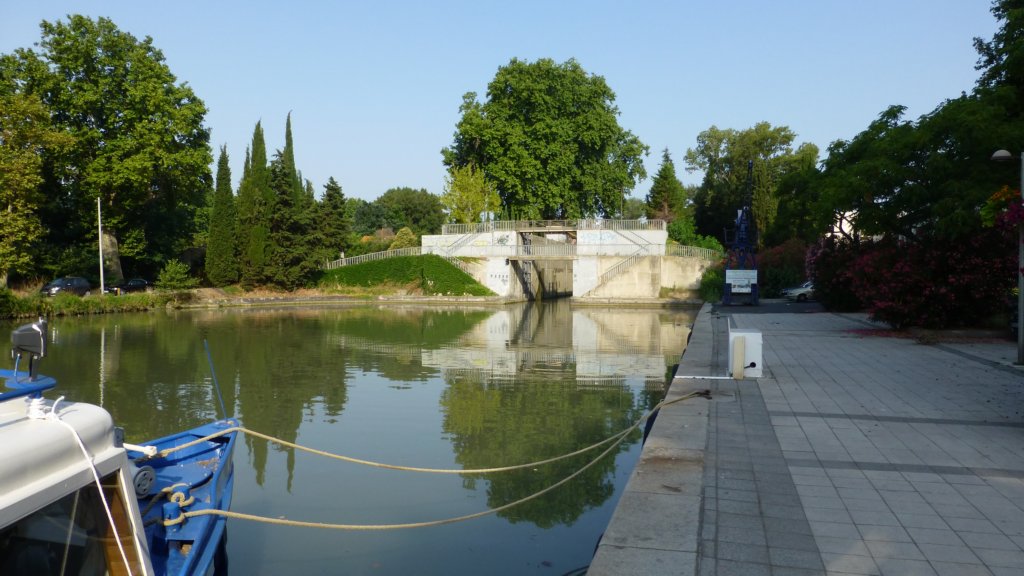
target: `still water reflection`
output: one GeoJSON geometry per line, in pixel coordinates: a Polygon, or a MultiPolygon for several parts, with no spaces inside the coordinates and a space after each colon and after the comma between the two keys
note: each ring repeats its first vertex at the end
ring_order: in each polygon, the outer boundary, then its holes
{"type": "MultiPolygon", "coordinates": [[[[225,404],[247,427],[297,443],[365,459],[423,467],[469,469],[533,461],[572,451],[605,438],[626,427],[661,398],[668,371],[681,355],[694,314],[692,310],[574,308],[566,301],[492,309],[379,307],[173,312],[53,320],[53,343],[41,371],[59,379],[61,395],[106,406],[134,443],[174,432],[218,417],[219,405],[202,341],[207,339],[225,404]]],[[[587,564],[639,453],[639,436],[634,436],[615,454],[541,499],[479,520],[433,528],[384,532],[346,532],[293,528],[229,521],[228,550],[230,574],[563,574],[587,564]]],[[[247,438],[237,451],[234,511],[320,522],[375,524],[418,522],[468,514],[512,502],[570,475],[591,455],[536,469],[490,475],[436,476],[367,468],[328,460],[247,438]]]]}

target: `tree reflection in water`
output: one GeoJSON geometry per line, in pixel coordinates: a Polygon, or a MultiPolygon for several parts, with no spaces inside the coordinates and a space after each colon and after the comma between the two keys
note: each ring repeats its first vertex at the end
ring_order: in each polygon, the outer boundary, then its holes
{"type": "MultiPolygon", "coordinates": [[[[55,319],[50,323],[55,339],[41,371],[57,378],[66,398],[104,405],[133,443],[172,433],[220,416],[202,340],[207,340],[226,405],[252,429],[301,444],[375,460],[434,467],[475,468],[530,462],[577,450],[623,430],[661,398],[666,375],[682,352],[694,311],[581,308],[563,302],[476,308],[368,306],[330,308],[181,311],[55,319]]],[[[357,535],[304,531],[232,522],[228,550],[232,567],[242,573],[359,573],[372,561],[388,567],[381,574],[478,572],[520,574],[530,566],[573,568],[586,562],[629,470],[616,470],[616,455],[609,455],[581,476],[541,498],[501,513],[501,517],[429,531],[357,535]],[[453,562],[433,569],[416,559],[439,555],[453,562]]],[[[532,470],[477,476],[432,477],[368,471],[295,453],[262,440],[246,438],[246,448],[236,452],[235,506],[242,512],[320,521],[389,522],[442,518],[506,504],[566,478],[601,450],[532,470]]],[[[619,464],[632,465],[638,433],[619,450],[619,464]]]]}

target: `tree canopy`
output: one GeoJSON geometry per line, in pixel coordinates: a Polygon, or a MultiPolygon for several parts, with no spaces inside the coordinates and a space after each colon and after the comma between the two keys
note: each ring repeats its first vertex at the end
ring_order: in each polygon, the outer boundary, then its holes
{"type": "Polygon", "coordinates": [[[489,218],[488,213],[493,214],[500,210],[501,200],[493,186],[488,182],[482,170],[478,170],[472,163],[464,166],[458,166],[450,168],[445,179],[445,189],[440,199],[447,213],[449,221],[457,223],[470,223],[479,222],[482,218],[489,218]]]}
{"type": "Polygon", "coordinates": [[[27,273],[33,270],[33,249],[46,234],[39,215],[40,206],[45,200],[39,189],[44,180],[42,156],[47,150],[54,150],[71,145],[72,137],[49,124],[49,113],[37,96],[23,93],[0,93],[0,228],[3,232],[0,236],[0,288],[5,287],[9,273],[27,273]]]}
{"type": "Polygon", "coordinates": [[[73,143],[65,149],[43,151],[44,200],[39,214],[46,230],[48,267],[58,269],[62,260],[80,260],[82,252],[95,245],[95,206],[98,198],[103,208],[104,232],[116,237],[121,257],[131,258],[134,267],[153,271],[165,260],[181,251],[191,241],[196,209],[203,205],[211,186],[209,134],[203,123],[207,108],[186,84],[179,83],[148,36],[141,40],[118,29],[110,19],[72,15],[66,21],[42,22],[38,51],[21,49],[0,59],[0,76],[7,92],[35,95],[48,110],[53,128],[73,135],[73,143]],[[67,248],[79,254],[61,255],[67,248]]]}
{"type": "Polygon", "coordinates": [[[453,143],[442,151],[445,165],[451,168],[472,164],[483,170],[487,179],[495,184],[506,214],[517,218],[575,218],[618,213],[624,196],[646,175],[642,160],[649,150],[635,135],[619,126],[615,96],[602,77],[589,74],[573,58],[559,65],[549,58],[530,62],[514,59],[500,68],[488,87],[487,102],[479,103],[473,91],[464,95],[453,143]]]}
{"type": "Polygon", "coordinates": [[[662,161],[646,199],[646,214],[648,218],[664,220],[669,223],[685,214],[688,201],[686,189],[676,176],[675,166],[668,149],[663,150],[662,161]]]}
{"type": "Polygon", "coordinates": [[[736,212],[744,206],[747,194],[748,166],[753,163],[752,186],[753,213],[759,230],[768,229],[774,222],[778,204],[777,189],[784,177],[817,161],[818,148],[807,142],[794,149],[793,144],[797,135],[786,126],[773,127],[767,122],[761,122],[746,130],[723,129],[713,126],[697,135],[697,147],[686,150],[687,171],[704,171],[703,181],[694,198],[696,224],[698,233],[722,239],[723,231],[731,226],[735,219],[736,212]]]}

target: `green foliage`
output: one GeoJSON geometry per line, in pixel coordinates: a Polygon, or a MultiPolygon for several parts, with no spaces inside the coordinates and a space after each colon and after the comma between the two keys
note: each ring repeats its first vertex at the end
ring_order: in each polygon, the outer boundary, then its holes
{"type": "Polygon", "coordinates": [[[331,176],[324,188],[324,193],[319,204],[316,224],[323,238],[323,246],[331,252],[328,258],[332,259],[338,257],[349,249],[351,228],[346,209],[347,201],[342,191],[342,187],[331,176]]]}
{"type": "MultiPolygon", "coordinates": [[[[837,275],[875,320],[885,322],[898,329],[914,326],[933,328],[972,326],[1000,312],[1004,312],[1016,278],[1017,260],[1013,250],[1016,244],[1016,230],[988,228],[967,239],[953,241],[933,236],[927,244],[918,244],[892,238],[839,246],[840,250],[827,246],[816,255],[814,263],[816,271],[834,269],[842,265],[842,272],[837,275]]],[[[829,292],[829,304],[835,296],[829,292]]]]}
{"type": "Polygon", "coordinates": [[[636,220],[646,215],[646,205],[644,201],[638,198],[624,198],[622,204],[621,219],[636,220]]]}
{"type": "Polygon", "coordinates": [[[367,287],[380,286],[411,286],[421,289],[425,294],[446,295],[466,295],[479,296],[494,295],[491,291],[478,283],[466,273],[436,255],[397,257],[344,267],[326,272],[320,282],[320,286],[342,285],[367,287]]]}
{"type": "Polygon", "coordinates": [[[121,241],[130,238],[139,244],[126,267],[144,269],[187,248],[193,236],[196,211],[203,205],[211,185],[209,135],[203,123],[207,108],[187,84],[178,83],[150,38],[140,40],[118,29],[110,19],[71,15],[66,21],[42,22],[38,51],[22,49],[0,60],[0,77],[9,78],[18,91],[37,96],[49,110],[54,129],[72,134],[74,143],[62,151],[47,150],[43,157],[45,203],[39,213],[46,234],[43,259],[52,263],[65,246],[94,242],[97,197],[102,203],[105,231],[121,241]]]}
{"type": "Polygon", "coordinates": [[[839,311],[853,311],[861,309],[863,305],[854,290],[850,274],[858,256],[859,242],[846,237],[826,236],[808,250],[806,268],[809,279],[814,281],[816,298],[828,309],[839,311]]]}
{"type": "Polygon", "coordinates": [[[886,110],[862,132],[850,140],[832,143],[819,180],[820,197],[816,210],[819,220],[828,223],[843,221],[842,232],[850,236],[857,234],[869,236],[887,234],[911,237],[935,234],[949,239],[970,237],[981,224],[978,209],[1003,182],[1016,180],[1018,166],[1006,171],[988,161],[993,151],[1016,141],[1024,130],[1024,118],[1007,118],[1003,99],[982,92],[946,101],[934,111],[914,122],[903,118],[905,107],[893,106],[886,110]]]}
{"type": "Polygon", "coordinates": [[[4,230],[0,237],[0,287],[6,286],[8,274],[30,273],[37,269],[33,258],[45,233],[39,214],[44,197],[40,190],[43,179],[42,152],[63,149],[72,143],[71,137],[50,125],[48,112],[40,99],[34,95],[17,93],[0,94],[0,230],[4,230]]]}
{"type": "Polygon", "coordinates": [[[176,290],[185,290],[195,288],[198,284],[198,280],[189,274],[189,267],[184,263],[177,259],[173,260],[168,260],[158,275],[155,285],[158,289],[171,291],[176,290]]]}
{"type": "Polygon", "coordinates": [[[373,235],[376,231],[388,226],[384,207],[380,204],[376,202],[371,203],[359,198],[355,198],[347,201],[346,206],[346,210],[352,212],[352,231],[358,236],[368,236],[373,235]]]}
{"type": "Polygon", "coordinates": [[[404,227],[397,233],[395,238],[387,249],[394,250],[419,246],[419,239],[413,231],[409,227],[404,227]]]}
{"type": "Polygon", "coordinates": [[[238,281],[237,240],[238,223],[234,197],[231,188],[231,177],[226,146],[222,146],[218,160],[215,192],[205,264],[207,278],[213,286],[224,286],[238,281]]]}
{"type": "Polygon", "coordinates": [[[796,135],[788,126],[773,127],[767,122],[761,122],[746,130],[720,129],[714,126],[697,135],[697,147],[686,150],[687,171],[704,171],[704,179],[694,198],[696,227],[699,233],[721,238],[724,230],[732,227],[737,210],[745,204],[747,195],[748,163],[754,161],[753,188],[753,207],[755,222],[764,229],[770,227],[774,218],[773,214],[778,207],[779,185],[788,174],[805,170],[816,162],[818,150],[813,144],[803,144],[794,150],[793,145],[796,135]]]}
{"type": "Polygon", "coordinates": [[[239,187],[237,205],[239,228],[240,282],[245,287],[251,287],[264,283],[268,277],[266,269],[270,248],[270,212],[274,199],[270,188],[265,141],[261,123],[257,122],[254,131],[251,146],[247,152],[245,167],[239,187]]]}
{"type": "Polygon", "coordinates": [[[448,215],[448,221],[458,223],[475,223],[490,217],[486,213],[495,213],[499,211],[501,204],[501,199],[494,187],[487,180],[483,171],[478,169],[472,163],[464,166],[454,166],[449,169],[445,179],[445,189],[440,200],[448,215]]]}
{"type": "Polygon", "coordinates": [[[650,219],[659,219],[670,223],[679,218],[688,216],[686,189],[676,176],[675,168],[667,147],[663,152],[662,163],[655,177],[650,190],[646,198],[646,216],[650,219]]]}
{"type": "Polygon", "coordinates": [[[710,236],[699,235],[696,232],[692,218],[687,214],[676,219],[668,225],[667,230],[670,240],[674,241],[681,245],[698,247],[711,249],[721,252],[725,252],[724,248],[717,238],[710,236]]]}
{"type": "Polygon", "coordinates": [[[807,245],[800,239],[791,239],[778,246],[763,250],[758,255],[758,287],[760,296],[769,298],[781,296],[781,289],[798,285],[804,282],[806,277],[806,271],[807,245]]]}
{"type": "Polygon", "coordinates": [[[554,218],[576,218],[597,215],[609,216],[618,212],[625,192],[633,189],[646,175],[642,160],[648,149],[636,136],[618,125],[614,94],[602,77],[588,74],[574,59],[560,65],[547,58],[531,63],[514,59],[500,68],[488,86],[487,101],[481,104],[472,92],[464,95],[453,144],[442,151],[445,165],[450,168],[473,164],[484,171],[488,180],[496,184],[506,214],[523,219],[554,218]]]}
{"type": "Polygon", "coordinates": [[[700,298],[706,302],[718,302],[721,300],[724,288],[724,264],[720,264],[707,268],[702,274],[700,282],[699,293],[700,298]]]}
{"type": "Polygon", "coordinates": [[[416,235],[440,233],[442,225],[445,219],[443,206],[440,199],[426,190],[403,187],[390,189],[372,203],[378,206],[384,217],[384,226],[396,230],[409,226],[416,235]]]}
{"type": "Polygon", "coordinates": [[[309,204],[302,188],[295,185],[295,169],[288,164],[289,155],[279,152],[270,166],[270,187],[274,194],[270,209],[268,255],[264,268],[265,282],[289,290],[309,284],[318,275],[320,264],[329,258],[329,254],[314,229],[313,224],[315,205],[309,204]]]}

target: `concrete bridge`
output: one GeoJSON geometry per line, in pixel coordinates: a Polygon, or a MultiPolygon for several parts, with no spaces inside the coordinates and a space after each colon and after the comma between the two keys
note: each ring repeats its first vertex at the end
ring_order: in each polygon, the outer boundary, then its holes
{"type": "Polygon", "coordinates": [[[584,299],[628,299],[659,298],[663,288],[675,292],[697,292],[702,272],[722,255],[709,249],[666,244],[668,238],[665,222],[660,220],[565,220],[561,221],[494,221],[475,224],[449,224],[444,226],[441,235],[423,235],[421,251],[461,261],[465,270],[498,295],[513,298],[545,298],[569,296],[584,299]]]}

